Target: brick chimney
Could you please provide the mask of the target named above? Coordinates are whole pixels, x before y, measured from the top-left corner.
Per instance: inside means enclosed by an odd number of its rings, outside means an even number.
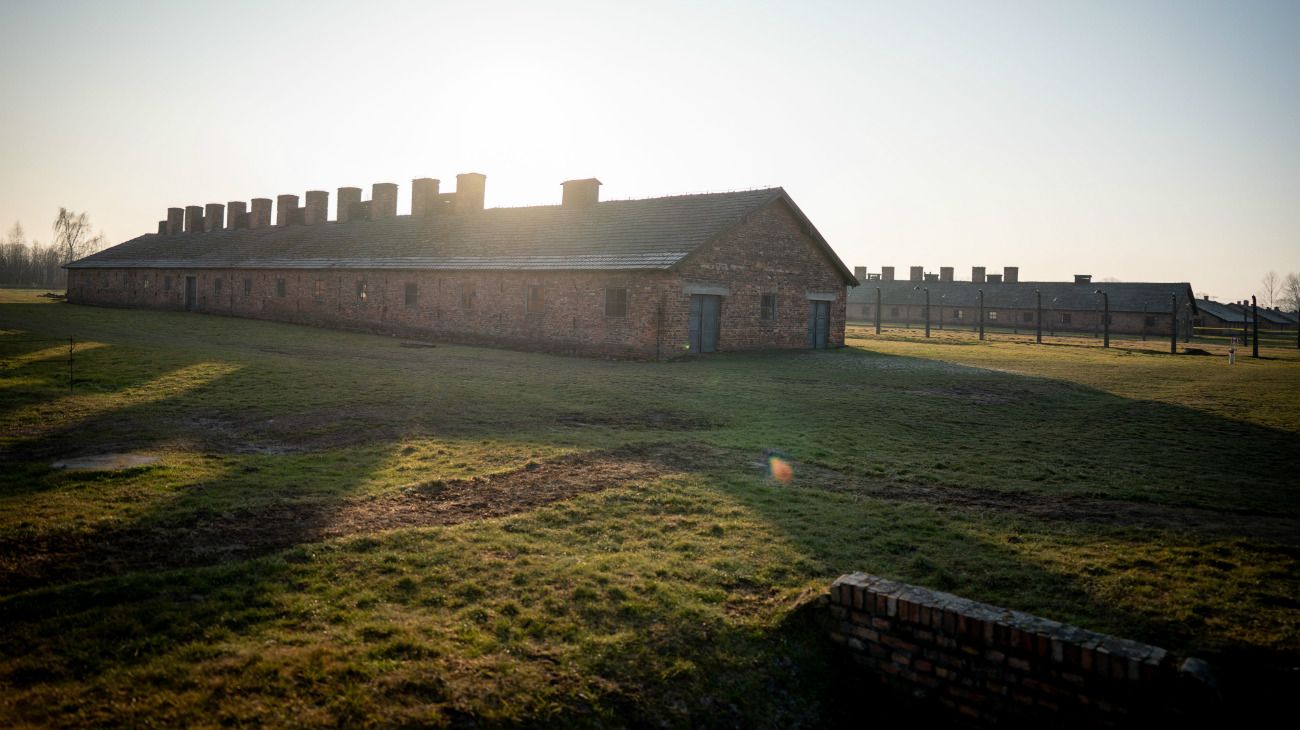
[[[389,218],[396,216],[398,185],[391,183],[376,183],[372,185],[371,214],[372,219]]]
[[[328,218],[328,201],[329,195],[327,191],[314,190],[305,192],[304,224],[313,225],[326,222]]]
[[[986,283],[993,284],[998,284],[1003,283],[1003,278],[1001,274],[988,274],[986,277]]]
[[[185,211],[185,232],[190,233],[203,232],[203,207],[195,205],[193,206],[186,206]]]
[[[482,211],[484,206],[486,176],[479,173],[465,173],[457,175],[457,188],[454,200],[454,205],[456,213],[468,213]]]
[[[352,219],[350,213],[351,207],[355,204],[360,204],[362,191],[359,187],[342,187],[337,190],[336,219],[338,223],[345,223]]]
[[[299,196],[290,194],[282,194],[277,197],[276,216],[276,226],[286,226],[291,224],[293,216],[299,205]]]
[[[163,220],[158,222],[158,229],[157,231],[158,235],[165,235],[167,231],[167,220]]]
[[[425,178],[420,178],[412,180],[411,215],[417,217],[426,217],[434,214],[437,208],[440,185],[439,179]]]
[[[1091,284],[1092,275],[1090,274],[1074,274],[1074,284]]]
[[[227,225],[227,229],[248,228],[247,204],[243,201],[231,201],[227,203],[227,210],[228,216]]]
[[[939,281],[944,282],[952,282],[954,279],[954,267],[940,267]]]
[[[166,230],[166,234],[177,234],[183,232],[183,224],[185,212],[183,208],[175,207],[171,207],[167,209]]]
[[[972,283],[986,283],[986,267],[979,266],[981,267],[972,267]]]
[[[919,282],[923,280],[924,268],[923,266],[910,266],[910,275],[909,280],[915,282]]]
[[[205,206],[204,223],[204,227],[206,231],[220,230],[224,227],[225,221],[225,205],[217,203],[210,203]]]
[[[1018,267],[1014,266],[1006,266],[1004,268],[1003,279],[1004,283],[1018,283]]]
[[[251,210],[249,216],[249,227],[253,229],[270,226],[271,224],[271,217],[272,201],[267,198],[255,198],[251,200]]]
[[[562,206],[566,208],[576,208],[594,205],[598,202],[599,198],[598,188],[602,183],[596,178],[571,180],[563,182]]]
[[[882,275],[881,277],[883,281],[894,281],[895,277],[895,268],[891,266],[886,267],[882,267],[881,271]]]
[[[866,281],[866,277],[867,267],[863,266],[855,266],[854,271],[854,275],[856,280],[860,283]]]

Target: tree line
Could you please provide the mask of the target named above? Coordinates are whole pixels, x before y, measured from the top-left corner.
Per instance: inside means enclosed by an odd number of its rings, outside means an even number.
[[[64,265],[102,249],[106,242],[103,232],[95,234],[87,215],[60,207],[53,228],[54,237],[51,243],[43,244],[35,240],[28,242],[25,231],[20,222],[16,222],[0,243],[0,286],[61,289],[66,287],[67,277]]]

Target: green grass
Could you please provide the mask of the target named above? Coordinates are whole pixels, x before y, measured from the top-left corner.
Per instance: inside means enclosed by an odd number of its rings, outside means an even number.
[[[1222,357],[1161,355],[1159,342],[1121,341],[1111,350],[1064,340],[1041,348],[1006,336],[987,342],[852,330],[843,351],[728,355],[674,363],[613,362],[454,346],[403,349],[395,339],[217,317],[79,307],[41,300],[27,292],[0,292],[0,719],[9,725],[439,725],[474,719],[492,724],[824,725],[843,707],[838,668],[802,606],[840,574],[862,569],[1213,658],[1268,655],[1283,663],[1300,652],[1300,392],[1300,357],[1282,348],[1229,368]],[[463,493],[461,519],[382,530],[357,518],[411,499]],[[62,458],[116,452],[157,454],[158,462],[117,472],[60,470],[50,465]],[[565,499],[502,509],[499,495],[567,479],[582,486]],[[774,483],[760,467],[767,449],[788,455],[797,470],[791,485]],[[586,456],[612,468],[649,462],[654,468],[616,479],[567,459]],[[67,339],[76,337],[73,390],[67,382]]]

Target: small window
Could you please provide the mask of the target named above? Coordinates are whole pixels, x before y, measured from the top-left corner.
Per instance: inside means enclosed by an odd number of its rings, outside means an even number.
[[[891,312],[890,316],[893,317],[898,317],[900,311],[898,307],[891,307]]]
[[[222,291],[222,286],[223,280],[219,277],[214,279],[213,284],[214,292],[218,292],[218,293]]]
[[[418,284],[415,282],[406,282],[404,288],[404,302],[407,307],[412,307],[416,306],[418,299]]]
[[[253,287],[253,280],[250,278],[245,278],[243,281],[243,291],[246,296],[251,295]]]
[[[324,300],[326,292],[326,282],[322,279],[316,279],[313,283],[313,298],[318,301]]]
[[[991,321],[997,321],[998,317],[998,311],[990,311],[988,314],[988,319]]]
[[[526,304],[526,312],[531,313],[537,313],[543,311],[545,304],[543,287],[540,285],[529,285],[527,289]]]
[[[964,312],[960,309],[955,309],[954,312],[954,317],[958,320],[962,320],[964,317]]]
[[[170,291],[172,287],[172,276],[164,276],[164,291]]]
[[[760,307],[760,318],[763,320],[771,320],[775,319],[776,311],[776,293],[761,294]]]
[[[1034,317],[1034,313],[1026,311],[1022,313],[1022,322],[1033,322]]]
[[[143,278],[142,284],[143,288],[148,289],[150,286],[150,278],[147,276]]]
[[[284,298],[286,295],[286,280],[283,278],[276,278],[275,290],[277,298]]]
[[[364,303],[368,298],[368,283],[364,280],[358,280],[356,286],[357,296],[358,300]]]
[[[1145,326],[1150,327],[1156,324],[1154,316],[1145,316]]]
[[[473,285],[468,283],[462,285],[460,295],[461,308],[467,310],[472,309],[475,301],[475,289]]]
[[[610,317],[626,317],[627,309],[628,296],[626,288],[607,287],[605,290],[605,316]]]
[[[1060,322],[1063,324],[1067,324],[1071,323],[1072,319],[1072,313],[1061,313],[1060,318]]]

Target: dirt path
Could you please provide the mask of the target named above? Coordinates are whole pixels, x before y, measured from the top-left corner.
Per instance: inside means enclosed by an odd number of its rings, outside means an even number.
[[[810,465],[795,465],[797,477],[792,487],[853,493],[877,499],[928,503],[947,509],[970,512],[1000,512],[1039,520],[1083,522],[1114,526],[1193,531],[1207,534],[1255,538],[1291,546],[1300,546],[1300,519],[1288,517],[1121,500],[998,490],[974,487],[959,487],[869,480],[851,476],[832,470]]]
[[[316,504],[290,504],[193,517],[179,522],[107,528],[86,533],[56,533],[22,539],[0,538],[0,596],[40,586],[144,569],[159,570],[215,564],[269,554],[303,543],[392,529],[445,525],[524,512],[585,493],[652,480],[668,472],[675,458],[662,447],[630,447],[603,452],[571,455],[544,462],[533,462],[518,470],[485,477],[430,482],[392,494],[363,499]]]

